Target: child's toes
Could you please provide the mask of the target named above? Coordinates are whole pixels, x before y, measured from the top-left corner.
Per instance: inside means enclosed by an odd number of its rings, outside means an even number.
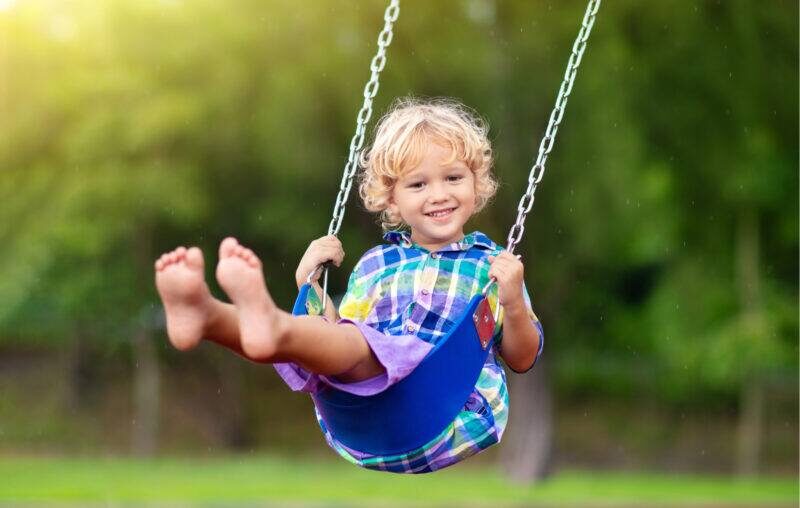
[[[163,270],[167,268],[170,264],[170,260],[169,253],[164,253],[166,254],[162,254],[156,262],[156,265],[159,270]]]
[[[258,257],[249,249],[245,249],[243,254],[243,258],[247,261],[249,265],[255,268],[260,268],[260,261]]]
[[[221,258],[228,257],[234,255],[234,251],[238,243],[235,238],[231,237],[227,237],[222,241],[220,245],[219,254]]]
[[[183,246],[181,246],[174,250],[179,259],[181,259],[185,256],[187,249]]]
[[[203,269],[204,265],[204,262],[201,250],[197,247],[193,247],[188,249],[186,253],[185,258],[187,265],[192,268]]]

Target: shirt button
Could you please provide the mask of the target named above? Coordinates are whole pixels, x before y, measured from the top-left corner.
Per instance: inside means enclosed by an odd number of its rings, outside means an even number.
[[[437,253],[432,253],[431,256],[432,259],[437,259],[439,258],[439,254]]]
[[[410,324],[410,325],[407,326],[407,331],[411,333],[413,333],[415,330],[416,329],[415,326]]]
[[[426,289],[422,289],[421,292],[422,295],[428,295],[429,293],[430,292]]]

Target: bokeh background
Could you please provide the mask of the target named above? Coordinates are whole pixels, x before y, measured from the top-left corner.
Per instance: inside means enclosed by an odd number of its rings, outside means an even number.
[[[340,466],[319,435],[308,398],[288,391],[269,366],[257,366],[208,344],[183,354],[169,347],[153,282],[153,262],[160,253],[180,245],[198,245],[205,251],[211,288],[217,245],[226,235],[235,235],[261,255],[271,291],[284,308],[294,299],[294,267],[311,239],[325,235],[385,8],[384,2],[245,0],[0,0],[0,454],[8,470],[29,457],[232,457],[283,457]],[[533,301],[547,333],[544,356],[531,375],[511,375],[512,419],[503,444],[459,467],[532,484],[571,470],[794,478],[798,471],[798,3],[793,1],[697,0],[662,2],[616,0],[603,3],[520,248]],[[375,119],[398,95],[451,96],[476,109],[490,123],[500,190],[494,202],[469,225],[505,242],[586,5],[581,1],[403,1],[375,105]],[[341,292],[358,254],[380,241],[380,228],[353,195],[340,236],[348,254],[342,269],[331,272],[332,292]]]

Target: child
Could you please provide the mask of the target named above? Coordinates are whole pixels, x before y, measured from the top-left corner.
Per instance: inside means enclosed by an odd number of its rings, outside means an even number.
[[[522,263],[478,231],[465,235],[463,225],[488,202],[497,187],[491,175],[492,155],[484,124],[463,106],[451,100],[422,101],[407,99],[397,102],[379,124],[373,146],[361,156],[364,170],[359,192],[368,210],[380,212],[387,243],[368,250],[355,266],[337,316],[332,304],[325,305],[324,316],[293,316],[277,308],[266,289],[258,256],[230,237],[221,242],[216,277],[233,303],[228,305],[212,297],[203,279],[203,258],[198,248],[179,248],[156,261],[156,283],[166,310],[168,336],[177,349],[188,350],[204,339],[219,343],[256,362],[273,363],[290,388],[314,393],[326,385],[358,395],[369,395],[381,392],[410,373],[455,323],[469,302],[493,277],[497,281],[488,294],[490,306],[503,305],[496,331],[496,345],[488,357],[474,390],[456,418],[437,438],[420,448],[394,457],[376,456],[347,448],[332,436],[317,413],[328,444],[346,459],[362,467],[398,472],[428,472],[452,465],[498,442],[507,423],[508,399],[504,372],[497,362],[497,353],[513,371],[528,371],[542,350],[542,331],[524,287]],[[345,255],[340,242],[333,235],[313,241],[300,261],[296,274],[298,287],[327,260],[339,267]],[[318,297],[323,293],[315,273],[311,280]],[[405,225],[410,231],[393,229]]]

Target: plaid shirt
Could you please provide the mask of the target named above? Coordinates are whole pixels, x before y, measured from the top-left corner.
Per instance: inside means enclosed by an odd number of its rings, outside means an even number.
[[[351,275],[346,293],[339,307],[339,313],[342,318],[361,322],[387,335],[415,334],[419,338],[434,345],[447,334],[465,310],[472,296],[479,293],[489,280],[487,255],[497,255],[501,249],[483,233],[473,232],[461,240],[432,253],[413,243],[408,232],[390,231],[383,238],[389,243],[372,248],[362,256]],[[508,397],[505,374],[497,359],[497,350],[502,334],[502,308],[493,348],[475,385],[475,389],[454,421],[437,437],[417,450],[394,456],[375,456],[347,448],[333,437],[318,412],[317,418],[329,445],[346,460],[365,468],[402,473],[420,473],[433,471],[452,465],[497,443],[505,430],[508,416]],[[542,350],[543,336],[541,325],[532,310],[528,293],[524,290],[524,298],[541,338],[537,359]],[[487,296],[492,310],[498,304],[496,283]]]

